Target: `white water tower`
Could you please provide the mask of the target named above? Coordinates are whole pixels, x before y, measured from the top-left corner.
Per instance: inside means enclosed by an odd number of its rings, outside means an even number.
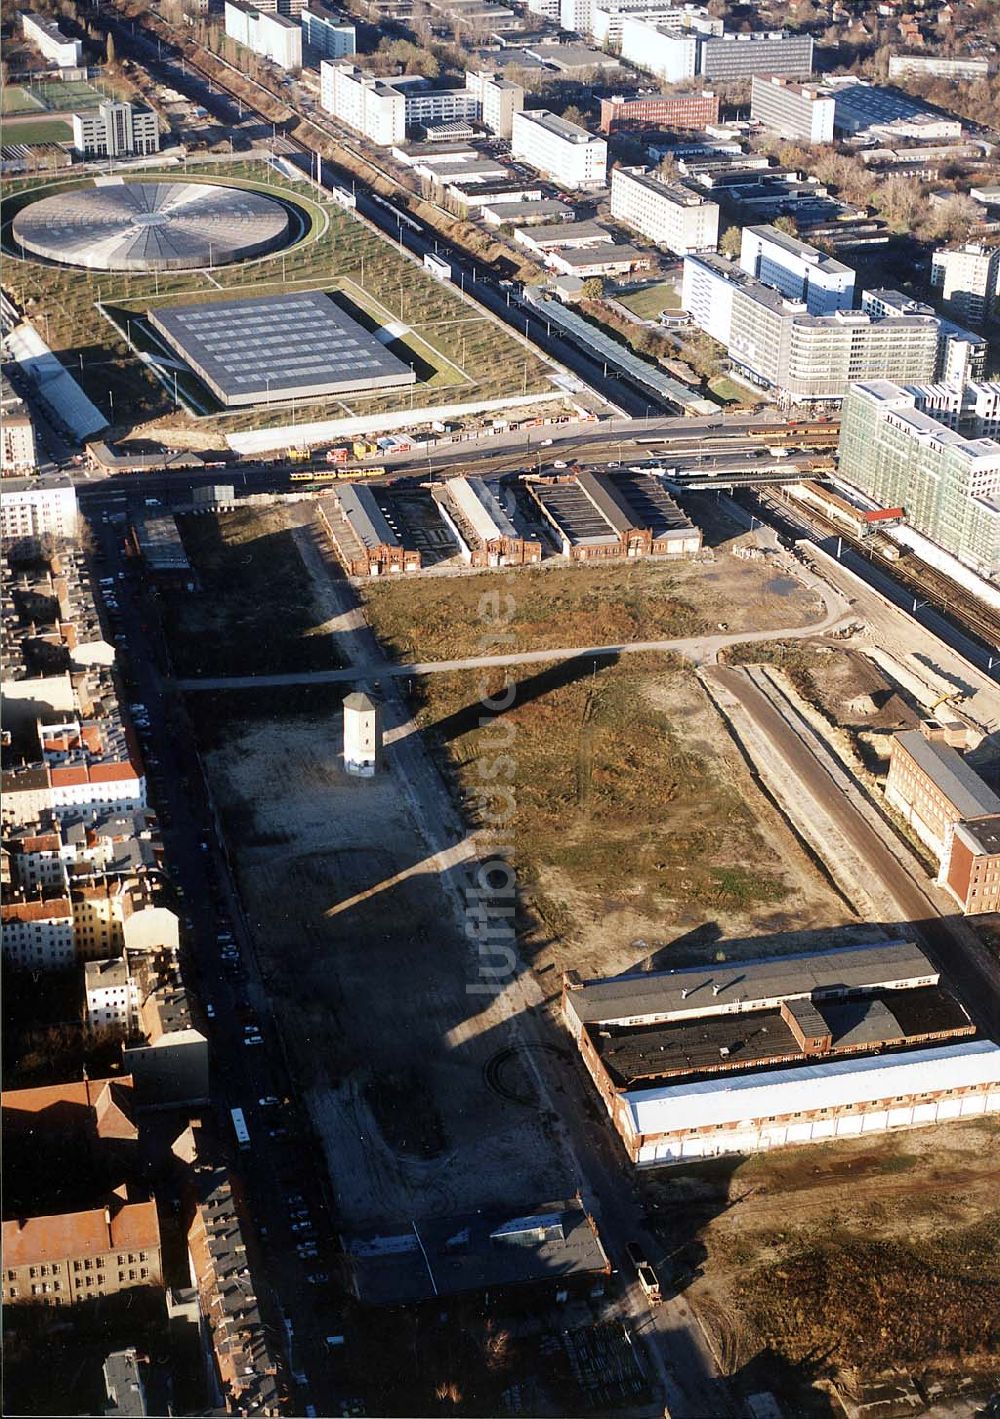
[[[380,765],[382,754],[382,738],[381,709],[378,703],[363,692],[354,692],[346,697],[343,703],[344,733],[344,767],[347,772],[361,776],[373,776]]]

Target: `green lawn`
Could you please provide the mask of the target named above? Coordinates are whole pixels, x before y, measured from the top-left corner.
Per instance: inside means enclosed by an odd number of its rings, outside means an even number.
[[[645,319],[654,319],[666,310],[680,310],[680,297],[673,286],[665,282],[660,282],[635,291],[615,296],[616,300],[634,313]]]
[[[720,375],[709,381],[709,389],[720,399],[725,402],[753,403],[753,397],[752,392],[723,375]]]
[[[40,118],[36,121],[10,122],[0,125],[0,147],[17,144],[31,146],[68,141],[72,138],[72,127],[64,120]]]
[[[8,86],[0,90],[0,113],[7,115],[38,112],[44,109],[43,103],[37,99],[25,88],[18,86]]]

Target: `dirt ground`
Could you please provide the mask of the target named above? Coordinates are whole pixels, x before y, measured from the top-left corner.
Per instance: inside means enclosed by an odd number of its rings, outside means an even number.
[[[404,660],[452,659],[491,653],[684,637],[715,631],[722,625],[733,631],[781,629],[821,619],[825,609],[812,593],[790,577],[775,575],[767,564],[746,562],[729,555],[728,546],[704,561],[679,563],[645,561],[598,566],[561,564],[451,577],[418,578],[367,585],[361,590],[368,618],[385,649]],[[503,611],[505,638],[498,642],[490,617]]]
[[[494,808],[490,775],[501,734],[509,761],[502,773],[515,810],[506,823],[522,894],[522,949],[537,971],[558,973],[573,967],[585,975],[614,974],[651,957],[659,965],[759,954],[763,935],[771,953],[865,938],[864,929],[799,844],[754,780],[693,670],[670,656],[628,657],[613,665],[574,662],[554,667],[428,676],[418,684],[423,704],[418,719],[446,751],[470,821],[482,821]],[[494,720],[479,707],[484,693],[513,696],[513,706]]]
[[[427,860],[420,835],[391,773],[364,780],[345,775],[339,760],[343,722],[337,714],[234,723],[224,741],[207,754],[207,766],[237,859],[240,890],[268,985],[318,1132],[323,1137],[342,1218],[347,1229],[364,1224],[560,1196],[574,1191],[548,1127],[549,1121],[527,1090],[528,1103],[517,1103],[505,1068],[506,1093],[491,1087],[492,1063],[512,1042],[496,1003],[467,995],[470,949],[455,924],[435,859]]]
[[[991,1118],[761,1155],[726,1168],[716,1164],[643,1182],[656,1228],[667,1250],[684,1245],[702,1272],[686,1292],[730,1372],[736,1372],[764,1349],[803,1381],[825,1373],[855,1385],[894,1365],[910,1368],[917,1376],[973,1374],[995,1365],[1000,1336],[1000,1220],[996,1207],[1000,1124]]]

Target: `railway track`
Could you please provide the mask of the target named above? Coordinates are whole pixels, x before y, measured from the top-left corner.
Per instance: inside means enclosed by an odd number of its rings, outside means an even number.
[[[792,508],[782,501],[761,497],[789,522],[797,520],[826,535],[842,539],[844,543],[874,562],[895,581],[915,597],[928,603],[955,624],[958,629],[972,636],[992,653],[1000,648],[1000,614],[988,607],[976,596],[944,573],[922,562],[911,554],[904,554],[900,560],[892,560],[879,551],[871,542],[857,536],[840,523],[807,504],[797,504]]]

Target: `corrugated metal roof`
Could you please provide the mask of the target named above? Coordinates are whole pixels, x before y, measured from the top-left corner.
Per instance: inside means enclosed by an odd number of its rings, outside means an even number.
[[[1000,1047],[986,1039],[920,1050],[907,1054],[851,1059],[686,1084],[625,1094],[633,1126],[638,1134],[674,1133],[694,1128],[725,1125],[782,1114],[855,1104],[867,1104],[916,1094],[973,1085],[1000,1084]]]
[[[789,999],[840,986],[849,990],[867,989],[914,980],[937,982],[940,973],[913,942],[868,945],[654,973],[642,973],[586,982],[579,989],[568,992],[567,1002],[583,1023],[604,1023],[687,1014],[696,1015],[732,1009],[735,1003],[745,1010],[774,999]]]
[[[919,730],[898,732],[894,741],[900,744],[954,806],[962,818],[972,818],[1000,812],[1000,799],[954,748],[947,744],[927,739]]]

